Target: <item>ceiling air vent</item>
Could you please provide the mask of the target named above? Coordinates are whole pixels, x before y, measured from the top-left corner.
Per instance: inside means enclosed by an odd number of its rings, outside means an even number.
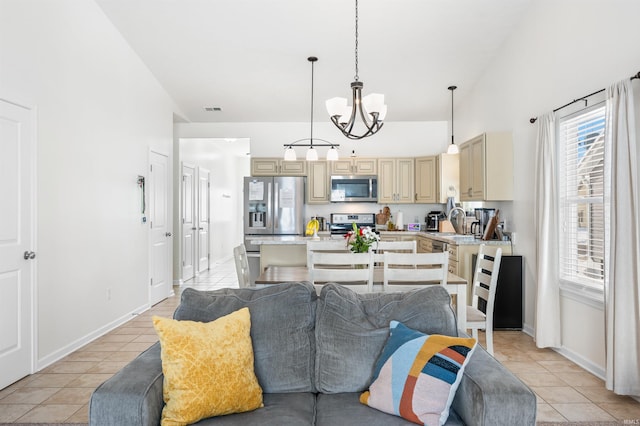
[[[222,108],[220,107],[204,107],[204,110],[208,112],[218,112],[222,111]]]

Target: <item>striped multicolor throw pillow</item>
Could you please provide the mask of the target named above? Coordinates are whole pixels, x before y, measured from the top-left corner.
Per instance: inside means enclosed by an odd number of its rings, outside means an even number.
[[[439,335],[428,335],[411,329],[396,321],[390,323],[390,336],[375,366],[373,381],[368,390],[361,395],[360,400],[363,404],[387,413],[399,416],[414,423],[428,425],[444,425],[449,415],[449,410],[466,365],[476,346],[476,341],[472,338],[462,338]]]

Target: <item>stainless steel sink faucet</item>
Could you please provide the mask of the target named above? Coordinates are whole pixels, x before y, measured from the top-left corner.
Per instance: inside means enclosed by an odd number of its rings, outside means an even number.
[[[447,219],[450,223],[452,218],[453,212],[457,211],[461,212],[462,216],[462,226],[461,230],[458,222],[456,219],[456,225],[458,226],[454,226],[456,233],[463,234],[465,233],[466,225],[466,212],[460,207],[453,207],[449,212],[447,218]]]

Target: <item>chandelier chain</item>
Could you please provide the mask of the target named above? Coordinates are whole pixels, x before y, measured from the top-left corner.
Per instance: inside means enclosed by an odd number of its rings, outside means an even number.
[[[358,63],[358,0],[355,0],[355,72],[354,81],[358,81],[359,80]]]

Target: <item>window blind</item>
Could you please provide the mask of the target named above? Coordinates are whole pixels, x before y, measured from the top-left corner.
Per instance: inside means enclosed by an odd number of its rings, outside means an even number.
[[[604,281],[604,148],[605,106],[598,106],[559,120],[560,171],[559,175],[560,221],[561,227],[560,246],[560,273],[562,279],[582,284],[602,285]]]

